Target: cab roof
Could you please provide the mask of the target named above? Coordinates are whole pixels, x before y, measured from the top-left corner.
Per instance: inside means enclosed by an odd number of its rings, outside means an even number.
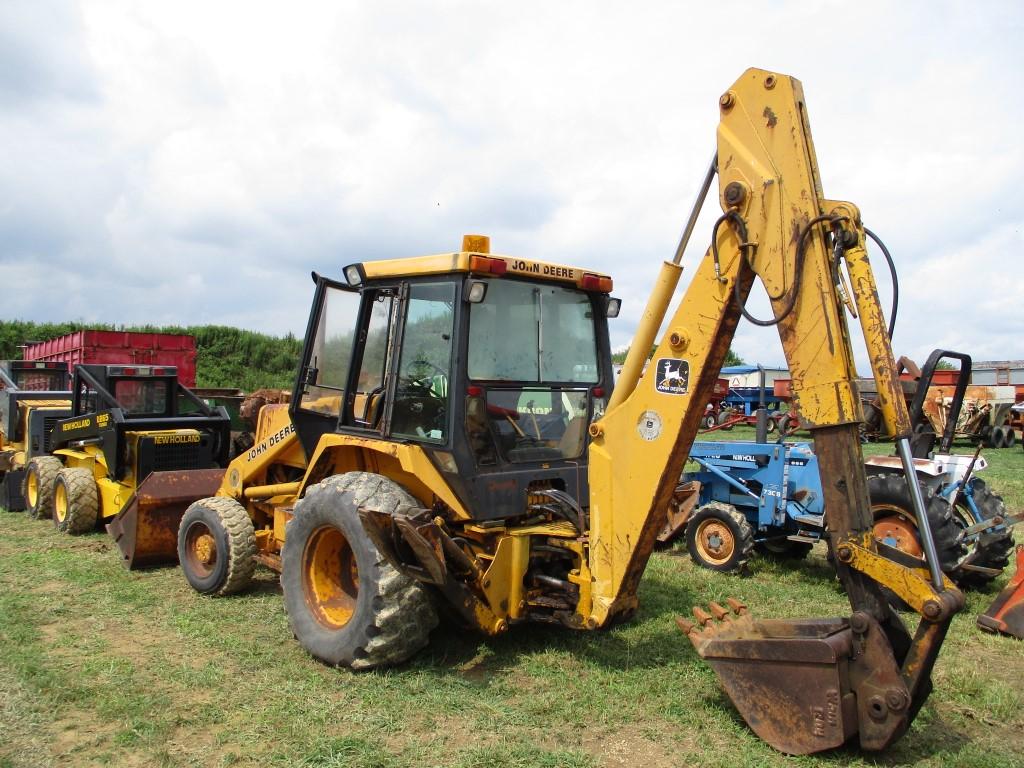
[[[609,293],[613,286],[612,278],[605,274],[572,266],[509,256],[490,254],[489,237],[478,235],[466,235],[463,239],[463,250],[458,252],[415,257],[362,262],[345,267],[345,274],[350,283],[349,269],[355,266],[360,272],[363,280],[372,280],[437,274],[468,273],[492,276],[522,277],[534,280],[570,284],[583,290]]]

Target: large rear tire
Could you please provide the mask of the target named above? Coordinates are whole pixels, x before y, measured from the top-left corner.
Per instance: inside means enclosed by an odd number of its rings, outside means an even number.
[[[1001,570],[1008,566],[1013,543],[1012,533],[1008,528],[982,533],[976,542],[968,545],[968,553],[949,576],[963,589],[981,588],[996,578],[997,574],[989,574],[965,569],[963,565],[973,565]],[[998,516],[1005,517],[1006,513],[1003,499],[988,489],[984,481],[978,478],[972,479],[974,502],[984,521]],[[961,527],[965,528],[976,523],[961,493],[954,510],[954,517]]]
[[[352,472],[332,477],[308,489],[295,508],[295,517],[288,523],[282,554],[282,584],[286,610],[295,637],[309,653],[328,664],[363,669],[402,663],[427,644],[431,630],[437,625],[437,615],[426,589],[418,582],[401,574],[382,557],[364,531],[356,510],[362,507],[392,514],[402,504],[417,505],[417,501],[398,484],[386,477],[367,472]]]
[[[98,518],[99,506],[98,491],[93,473],[90,469],[78,467],[61,469],[53,485],[53,521],[57,531],[74,535],[86,533],[95,530]]]
[[[188,582],[198,593],[212,595],[226,595],[242,591],[250,585],[255,571],[256,548],[254,527],[244,507],[234,499],[225,497],[211,497],[194,502],[186,511],[179,526],[177,550],[181,567]]]
[[[887,473],[869,476],[868,487],[874,520],[874,535],[877,540],[923,561],[924,557],[909,489],[902,474]],[[927,487],[922,487],[924,503],[942,572],[950,573],[954,570],[964,550],[958,540],[960,528],[954,520],[948,502]]]
[[[63,468],[63,464],[58,458],[51,456],[39,456],[30,460],[27,465],[22,492],[25,499],[26,511],[29,516],[36,519],[51,519],[53,512],[53,495],[54,485],[57,475]]]

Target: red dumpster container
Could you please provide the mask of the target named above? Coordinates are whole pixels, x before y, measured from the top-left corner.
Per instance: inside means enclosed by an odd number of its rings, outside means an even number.
[[[176,366],[179,380],[184,385],[191,388],[195,386],[196,364],[195,338],[190,335],[119,331],[85,330],[68,334],[51,340],[28,345],[24,350],[24,360],[65,361],[71,366],[81,363],[112,364],[127,363],[154,365]]]

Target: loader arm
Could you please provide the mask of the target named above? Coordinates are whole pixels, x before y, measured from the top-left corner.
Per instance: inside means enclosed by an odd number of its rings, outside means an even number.
[[[951,618],[964,600],[932,563],[927,571],[880,551],[871,534],[872,520],[857,426],[863,419],[854,381],[856,376],[844,304],[858,315],[887,423],[893,424],[909,459],[909,419],[864,243],[864,231],[856,206],[824,199],[799,81],[751,68],[721,98],[716,161],[722,216],[683,300],[668,321],[645,374],[639,376],[642,358],[666,315],[680,271],[681,243],[675,261],[664,265],[605,416],[591,427],[590,472],[591,501],[590,568],[594,580],[590,626],[600,626],[634,608],[637,588],[676,485],[755,278],[760,279],[772,301],[773,317],[754,322],[777,327],[791,373],[795,403],[813,435],[821,469],[827,526],[839,573],[854,611],[850,619],[754,622],[742,607],[717,630],[709,614],[697,614],[704,627],[686,626],[699,653],[712,663],[741,713],[761,736],[785,752],[804,753],[836,746],[858,732],[864,749],[883,749],[904,731],[930,690],[929,674]],[[913,640],[881,594],[878,584],[889,587],[925,616]],[[844,261],[850,283],[838,279]]]

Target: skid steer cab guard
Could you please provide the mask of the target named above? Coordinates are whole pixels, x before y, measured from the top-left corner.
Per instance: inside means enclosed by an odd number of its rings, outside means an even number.
[[[55,361],[0,361],[0,507],[14,512],[26,509],[23,488],[26,463],[35,456],[48,454],[52,448],[50,437],[53,425],[60,419],[70,415],[70,385],[67,362]]]
[[[230,419],[224,407],[211,407],[178,382],[175,366],[81,365],[76,368],[72,388],[72,415],[55,423],[51,439],[54,457],[63,464],[53,486],[53,516],[59,529],[75,533],[103,523],[117,543],[126,567],[133,568],[176,562],[176,535],[178,522],[190,502],[213,493],[220,484],[230,447]]]

